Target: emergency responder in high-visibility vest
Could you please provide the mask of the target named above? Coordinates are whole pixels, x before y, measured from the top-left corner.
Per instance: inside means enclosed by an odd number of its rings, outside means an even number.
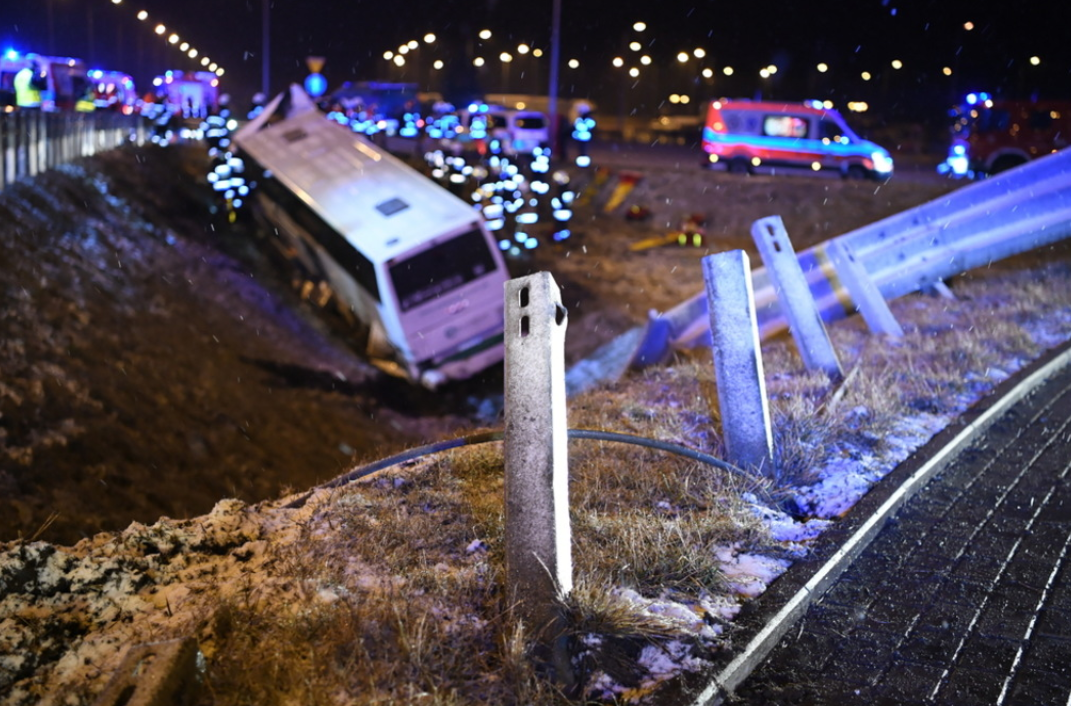
[[[19,109],[28,110],[40,109],[42,102],[40,83],[43,77],[40,66],[35,59],[31,59],[29,65],[16,73],[13,83],[16,95],[16,104]]]
[[[89,87],[75,103],[75,108],[76,112],[92,112],[96,110],[95,93],[92,87]]]

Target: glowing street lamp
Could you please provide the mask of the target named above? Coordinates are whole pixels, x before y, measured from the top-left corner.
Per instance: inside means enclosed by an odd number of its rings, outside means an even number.
[[[1041,61],[1039,57],[1035,55],[1030,57],[1029,62],[1032,66],[1036,66],[1040,65]]]
[[[481,67],[485,65],[485,61],[483,57],[475,57],[473,61],[473,65],[477,67]]]
[[[163,35],[166,31],[166,27],[162,24],[158,24],[155,28],[154,32],[158,35]]]
[[[144,21],[147,19],[148,15],[147,11],[143,10],[142,10],[138,12],[136,16],[139,21]]]
[[[725,76],[731,76],[734,74],[734,70],[732,66],[727,66],[723,67],[722,71]]]
[[[615,57],[612,61],[612,65],[617,68],[621,68],[624,64],[624,61],[622,57]]]
[[[647,66],[651,64],[653,60],[649,55],[644,55],[640,57],[640,63],[645,66]]]
[[[431,33],[428,33],[424,35],[423,39],[426,44],[431,44],[435,42],[437,38],[435,34]]]
[[[872,75],[871,73],[867,71],[862,71],[861,76],[862,80],[866,81],[870,81],[872,79]]]
[[[698,59],[702,59],[706,56],[706,52],[704,48],[698,47],[693,50],[693,56]]]
[[[685,63],[688,61],[689,57],[688,53],[682,51],[677,54],[677,59],[679,63]]]
[[[527,55],[531,50],[529,45],[523,43],[518,45],[517,49],[517,53],[521,55]]]
[[[629,73],[630,77],[636,78],[639,76],[640,72],[638,68],[634,67],[633,67],[629,69]]]
[[[491,38],[492,34],[491,30],[485,29],[480,31],[478,35],[480,39],[486,40]]]
[[[435,70],[439,70],[443,69],[445,63],[441,60],[435,60],[433,63],[433,67]]]
[[[902,61],[898,59],[894,59],[891,63],[892,68],[896,70],[902,69],[903,65]]]
[[[633,24],[633,30],[637,32],[641,32],[645,31],[647,27],[646,22],[638,21]]]
[[[817,64],[816,68],[819,73],[826,73],[829,69],[828,65],[822,61],[821,63]]]
[[[567,64],[569,68],[574,69],[575,69],[579,68],[580,64],[580,62],[576,59],[570,59]]]
[[[633,41],[629,43],[629,49],[632,51],[637,52],[642,49],[642,44],[637,41]]]

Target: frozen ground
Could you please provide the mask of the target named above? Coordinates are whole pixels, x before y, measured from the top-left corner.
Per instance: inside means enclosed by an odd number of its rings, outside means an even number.
[[[288,556],[333,542],[340,510],[363,501],[359,493],[318,491],[301,507],[287,509],[278,497],[333,477],[356,462],[493,421],[480,416],[482,390],[466,389],[443,403],[380,381],[210,213],[208,196],[194,187],[198,157],[154,149],[108,156],[0,194],[0,254],[5,298],[0,388],[0,516],[6,540],[0,555],[0,703],[88,703],[103,686],[130,644],[196,633],[211,665],[220,627],[213,610],[223,602],[268,603],[294,615],[322,610],[369,589],[402,591],[408,580],[356,562],[346,570],[352,585],[330,585],[287,573]],[[650,308],[666,309],[701,289],[700,256],[716,249],[746,246],[749,221],[780,211],[799,248],[933,197],[948,185],[887,185],[763,178],[733,182],[723,175],[650,173],[636,197],[656,205],[654,223],[625,223],[619,213],[586,212],[577,241],[540,252],[518,270],[547,269],[556,276],[570,311],[569,356],[572,363],[643,319]],[[880,454],[870,445],[830,450],[814,481],[797,489],[810,517],[798,520],[756,501],[754,509],[788,556],[797,555],[871,485],[996,382],[1023,365],[1023,357],[1011,356],[979,372],[971,394],[941,401],[938,410],[903,419]],[[621,589],[619,600],[677,626],[682,636],[716,639],[743,602],[757,595],[788,566],[787,560],[724,545],[717,554],[732,593],[687,603]],[[589,694],[640,698],[662,680],[703,666],[702,656],[673,644],[638,655],[641,684],[624,686],[608,674],[593,679]],[[703,210],[709,235],[702,248],[660,248],[629,256],[627,243],[665,230],[679,215]],[[1038,317],[1022,316],[1024,326],[1043,347],[1065,338],[1071,329],[1067,306],[1055,305]],[[485,571],[487,546],[473,540],[452,549],[431,568],[444,574]],[[419,463],[372,482],[403,494],[423,470]],[[1066,253],[1057,261],[1026,260],[1016,267],[1067,280]],[[439,610],[453,625],[485,619],[445,605]],[[998,295],[977,304],[993,308]]]

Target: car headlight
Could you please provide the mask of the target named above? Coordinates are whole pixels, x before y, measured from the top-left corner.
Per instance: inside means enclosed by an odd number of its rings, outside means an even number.
[[[893,170],[893,161],[891,157],[887,152],[881,151],[875,151],[871,156],[875,171],[879,173],[891,173]]]

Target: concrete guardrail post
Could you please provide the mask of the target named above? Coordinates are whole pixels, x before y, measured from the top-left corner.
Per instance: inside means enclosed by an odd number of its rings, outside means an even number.
[[[775,473],[771,422],[766,393],[748,256],[742,249],[707,256],[702,259],[712,337],[712,349],[723,429],[729,461],[741,468],[771,476]]]
[[[511,608],[544,646],[554,644],[559,638],[561,620],[556,599],[572,590],[572,565],[568,499],[567,408],[565,389],[564,343],[567,318],[556,283],[550,273],[539,273],[505,282],[505,521],[507,595]],[[555,658],[559,673],[564,669]],[[568,679],[568,674],[559,674],[560,679]]]
[[[898,338],[903,336],[903,329],[896,319],[883,295],[866,270],[858,261],[847,244],[841,239],[834,239],[827,244],[826,252],[838,275],[872,332],[890,335]]]
[[[754,241],[765,265],[772,278],[775,290],[788,319],[789,327],[807,370],[823,370],[831,380],[838,381],[843,379],[843,371],[822,319],[809,285],[780,216],[772,216],[754,221],[751,230]]]

